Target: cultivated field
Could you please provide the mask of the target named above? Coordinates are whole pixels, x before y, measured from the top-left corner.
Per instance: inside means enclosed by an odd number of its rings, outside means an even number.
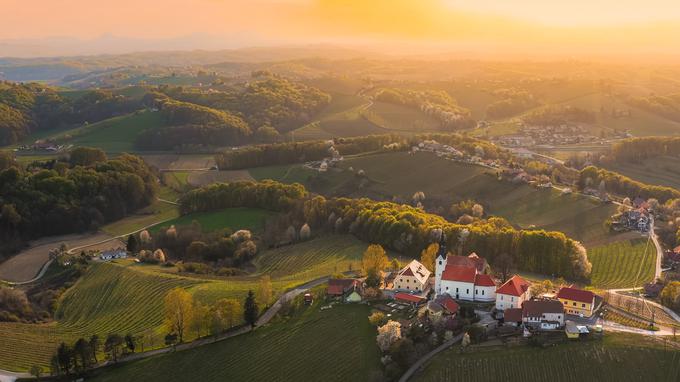
[[[214,155],[196,154],[185,154],[181,155],[177,154],[142,154],[141,157],[150,165],[162,170],[174,170],[178,171],[183,170],[191,170],[208,169],[215,165]]]
[[[680,351],[674,350],[664,351],[663,344],[638,335],[628,334],[606,333],[603,341],[573,342],[543,349],[525,346],[508,348],[501,347],[485,350],[473,350],[465,354],[460,354],[457,346],[437,356],[426,367],[423,373],[413,379],[419,381],[590,381],[677,381],[680,377]]]
[[[254,180],[254,179],[247,170],[234,170],[232,171],[193,171],[188,173],[187,183],[192,186],[201,186],[213,183],[220,182],[250,181]]]
[[[639,162],[628,162],[617,164],[608,165],[604,166],[606,169],[620,173],[635,180],[648,184],[665,186],[680,189],[680,158],[665,156],[663,157],[652,158]]]
[[[56,138],[64,140],[67,143],[81,146],[98,147],[109,153],[131,152],[134,151],[134,144],[136,137],[141,131],[154,128],[160,127],[164,124],[160,113],[144,112],[140,112],[118,117],[116,117],[67,131],[56,136]]]
[[[328,310],[320,311],[319,304],[303,308],[302,312],[293,319],[258,329],[254,332],[213,344],[190,350],[155,357],[105,370],[93,380],[105,382],[126,380],[155,381],[215,381],[219,380],[254,381],[357,381],[369,379],[379,368],[379,353],[375,343],[375,330],[368,322],[367,317],[370,313],[370,308],[364,305],[337,305]]]
[[[242,229],[259,230],[263,227],[265,219],[273,213],[265,210],[240,207],[242,208],[232,208],[219,211],[189,214],[181,216],[151,228],[149,232],[155,232],[167,228],[171,225],[181,226],[182,225],[190,225],[193,221],[197,221],[205,231],[213,231],[225,228],[230,228],[234,230]]]
[[[655,270],[656,250],[652,242],[648,244],[646,238],[628,241],[619,241],[588,249],[588,257],[592,264],[591,285],[597,288],[605,289],[637,287],[653,280]]]
[[[242,300],[249,290],[257,290],[260,274],[271,273],[273,291],[276,296],[284,291],[333,272],[337,263],[339,269],[354,259],[358,268],[362,254],[367,245],[350,236],[326,236],[287,248],[261,252],[256,262],[257,269],[253,275],[230,277],[200,277],[189,274],[177,274],[177,268],[152,265],[138,264],[130,260],[119,260],[108,263],[95,263],[74,286],[67,291],[61,300],[56,315],[56,322],[49,324],[0,323],[0,369],[13,370],[26,370],[35,363],[47,368],[51,356],[61,341],[72,341],[81,336],[90,336],[94,334],[104,337],[109,333],[153,334],[155,347],[160,346],[165,333],[162,327],[163,296],[171,289],[178,286],[189,290],[199,301],[210,304],[221,298],[235,298]],[[189,333],[190,340],[196,333]],[[362,314],[364,321],[367,314]]]

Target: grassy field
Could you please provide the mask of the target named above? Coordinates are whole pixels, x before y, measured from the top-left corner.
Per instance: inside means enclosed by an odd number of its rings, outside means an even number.
[[[162,325],[163,297],[171,289],[177,287],[186,288],[198,300],[208,304],[225,297],[243,299],[249,290],[257,290],[260,274],[272,274],[272,287],[275,295],[301,284],[327,275],[335,270],[336,266],[340,269],[353,261],[358,269],[361,256],[367,245],[350,236],[327,236],[294,246],[262,252],[255,263],[257,270],[250,276],[200,278],[185,274],[177,274],[177,268],[140,264],[127,260],[93,264],[78,282],[66,292],[60,301],[54,322],[49,324],[0,323],[0,369],[15,370],[26,370],[35,363],[46,367],[53,352],[61,341],[72,341],[81,336],[96,334],[103,338],[110,332],[140,334],[151,331],[155,337],[155,346],[160,346],[164,332]]]
[[[605,165],[606,169],[620,173],[635,180],[648,184],[672,187],[680,190],[680,158],[664,156],[662,157],[652,158],[639,162],[627,162],[619,164]]]
[[[653,280],[656,260],[656,250],[651,241],[648,246],[646,238],[628,241],[619,241],[596,247],[589,248],[588,256],[592,264],[591,285],[603,289],[637,287]]]
[[[331,103],[314,117],[314,121],[288,134],[291,139],[300,140],[305,140],[328,139],[336,137],[346,137],[385,133],[387,131],[366,120],[361,114],[361,111],[366,108],[367,102],[364,98],[354,95],[334,94]]]
[[[178,217],[174,219],[150,228],[150,232],[155,232],[173,225],[179,226],[184,225],[190,225],[193,221],[197,221],[205,231],[213,231],[225,228],[231,228],[234,230],[242,229],[257,230],[261,230],[264,224],[265,219],[273,213],[265,210],[240,207],[242,208],[232,208],[219,211],[189,214]]]
[[[144,112],[140,112],[122,116],[116,117],[63,132],[54,137],[67,143],[82,146],[98,147],[109,153],[131,152],[134,151],[134,143],[137,135],[143,130],[160,127],[164,124],[160,113]]]
[[[680,377],[680,352],[672,350],[665,352],[662,344],[646,337],[630,334],[607,333],[602,341],[573,342],[544,349],[525,346],[509,348],[499,347],[487,350],[474,350],[465,354],[460,354],[457,347],[437,355],[426,367],[423,373],[413,380],[420,381],[547,381],[677,381]]]
[[[138,211],[134,214],[104,226],[100,229],[113,236],[117,236],[129,233],[143,228],[153,224],[179,217],[179,212],[176,205],[158,200],[150,206]],[[162,199],[170,201],[175,201],[178,197],[177,193],[168,187],[162,187],[158,196]]]
[[[287,321],[261,328],[256,331],[217,343],[186,351],[160,356],[105,370],[93,380],[100,381],[222,381],[226,380],[247,381],[356,381],[367,380],[380,367],[379,352],[375,344],[375,330],[368,322],[367,317],[370,313],[370,308],[364,305],[339,305],[324,311],[319,311],[319,303],[306,308],[297,316]]]
[[[400,132],[420,132],[437,131],[440,127],[440,123],[435,119],[414,108],[382,102],[374,102],[365,112],[370,121],[379,126],[388,130]]]

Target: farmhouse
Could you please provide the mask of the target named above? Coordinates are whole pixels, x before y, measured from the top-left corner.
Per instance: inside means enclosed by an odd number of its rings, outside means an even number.
[[[435,292],[437,296],[448,294],[458,300],[489,302],[494,301],[496,297],[496,285],[493,279],[488,275],[481,272],[486,266],[486,261],[473,254],[468,257],[456,256],[446,256],[446,258],[440,253],[435,265]]]
[[[115,259],[120,259],[127,258],[127,252],[124,250],[119,248],[119,249],[103,251],[100,255],[100,259],[103,261],[107,261]]]
[[[590,317],[592,316],[595,303],[595,296],[592,292],[570,287],[562,287],[557,295],[557,299],[563,304],[565,312],[568,314],[577,315],[582,315],[586,317]]]
[[[355,279],[331,279],[328,281],[327,296],[344,298],[353,292],[361,286],[360,281]]]
[[[529,326],[535,329],[548,330],[558,329],[564,325],[564,309],[561,302],[555,300],[531,300],[523,302],[522,306],[522,322],[527,326]]]
[[[424,291],[429,285],[429,281],[431,273],[425,266],[416,260],[413,260],[405,267],[400,270],[395,277],[394,282],[394,289],[399,290],[407,290]]]
[[[523,302],[528,300],[530,296],[529,288],[530,284],[520,276],[514,275],[496,290],[496,309],[502,311],[513,308],[520,308]]]

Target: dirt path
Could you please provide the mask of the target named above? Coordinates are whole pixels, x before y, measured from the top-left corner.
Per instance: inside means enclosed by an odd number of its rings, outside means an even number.
[[[49,260],[49,251],[58,247],[65,242],[69,248],[79,248],[85,246],[91,246],[95,249],[107,249],[112,246],[117,247],[121,243],[110,243],[113,237],[104,233],[98,233],[94,234],[84,234],[66,235],[46,238],[38,240],[32,243],[30,247],[0,264],[0,280],[8,281],[14,283],[26,282],[36,277],[41,271]],[[104,242],[108,242],[108,245],[97,245]]]

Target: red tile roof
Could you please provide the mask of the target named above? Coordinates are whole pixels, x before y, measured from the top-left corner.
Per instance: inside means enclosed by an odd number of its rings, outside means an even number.
[[[435,301],[441,305],[448,311],[452,314],[456,314],[457,313],[459,309],[459,305],[450,295],[446,294],[437,298]]]
[[[473,253],[466,257],[464,256],[456,256],[448,255],[446,259],[446,264],[448,265],[470,267],[475,267],[479,272],[483,272],[486,265],[486,260],[480,257],[474,253]]]
[[[568,287],[564,287],[560,289],[557,295],[557,298],[560,298],[575,301],[586,303],[593,303],[594,295],[592,292],[584,290]]]
[[[330,279],[328,282],[327,294],[337,296],[342,295],[358,282],[354,279]]]
[[[424,302],[426,299],[423,297],[418,296],[409,294],[407,293],[399,292],[394,295],[394,299],[417,304]]]
[[[491,276],[486,274],[478,274],[476,275],[475,284],[477,286],[482,286],[487,287],[496,286],[496,284]]]
[[[518,275],[514,275],[496,290],[497,293],[514,296],[518,297],[525,293],[528,289],[530,284],[525,280]]]
[[[447,264],[442,274],[441,279],[451,281],[458,281],[471,283],[475,283],[476,273],[476,268],[463,266],[451,265]]]
[[[503,313],[505,322],[521,322],[522,320],[522,309],[518,308],[513,308],[509,309],[506,309]]]

